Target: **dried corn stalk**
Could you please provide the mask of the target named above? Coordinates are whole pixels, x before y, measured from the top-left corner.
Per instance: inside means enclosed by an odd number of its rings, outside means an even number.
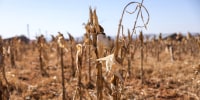
[[[74,51],[74,45],[75,41],[73,36],[69,33],[68,34],[70,41],[71,47],[70,45],[71,57],[71,61],[72,59],[71,63],[72,75],[74,78],[75,76],[75,71],[76,73],[74,62],[74,55],[73,57]]]
[[[82,100],[83,96],[82,89],[82,81],[81,83],[82,77],[82,73],[81,75],[82,71],[82,63],[83,51],[82,47],[83,48],[81,44],[77,44],[76,47],[77,51],[76,56],[76,64],[78,75],[78,84],[76,88],[76,93],[74,97],[74,99],[76,99],[78,94],[80,96],[78,96],[80,100]]]
[[[89,83],[91,80],[91,46],[92,40],[90,38],[90,33],[86,33],[85,35],[84,33],[84,44],[83,45],[88,48],[85,49],[86,53],[88,52],[88,59],[89,57],[88,62],[89,71],[88,69],[89,77]],[[86,56],[86,58],[87,58],[87,57]]]
[[[160,61],[160,56],[161,48],[162,38],[162,34],[160,32],[158,42],[157,47],[158,45],[157,52],[157,61]]]
[[[98,33],[102,33],[103,32],[103,28],[99,25],[98,18],[96,13],[96,9],[92,11],[91,7],[90,10],[90,23],[89,21],[86,27],[86,32],[90,32],[86,34],[90,34],[92,35],[92,39],[93,45],[95,49],[95,51],[94,49],[97,59],[99,58],[97,47],[97,35]],[[96,81],[97,89],[97,98],[98,100],[102,100],[103,98],[103,92],[102,94],[103,90],[102,92],[103,88],[102,71],[102,64],[98,62],[96,63],[97,69],[97,83]]]
[[[38,45],[39,55],[40,67],[42,75],[43,76],[49,76],[45,69],[44,68],[46,64],[45,61],[45,56],[44,56],[46,52],[45,51],[45,43],[46,41],[43,35],[42,34],[39,38],[38,36]]]
[[[144,77],[143,64],[143,54],[144,56],[143,51],[143,39],[144,41],[143,33],[141,31],[139,37],[140,41],[140,45],[141,55],[141,77],[140,75],[141,79],[141,80],[142,85],[144,81]]]
[[[5,51],[3,47],[3,41],[1,37],[0,38],[0,73],[2,74],[3,78],[2,78],[0,74],[0,99],[3,100],[9,100],[10,97],[8,89],[9,84],[7,78],[6,79],[5,68],[4,61]],[[6,84],[3,84],[3,81],[4,79]]]
[[[10,56],[11,66],[14,68],[16,68],[15,57],[15,51],[16,47],[15,46],[17,38],[16,37],[12,39],[10,43]]]
[[[57,42],[59,47],[60,53],[60,59],[61,69],[62,83],[62,99],[65,100],[67,99],[66,94],[67,96],[66,92],[67,94],[65,87],[65,83],[64,79],[65,81],[64,74],[64,64],[63,59],[64,51],[63,51],[65,48],[65,44],[64,46],[65,42],[65,41],[62,33],[59,32],[58,38]]]

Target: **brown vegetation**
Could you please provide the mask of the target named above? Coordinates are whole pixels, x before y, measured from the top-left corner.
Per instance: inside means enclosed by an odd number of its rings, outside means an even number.
[[[164,38],[160,33],[158,40],[156,37],[151,39],[140,31],[139,38],[132,38],[137,28],[137,17],[132,33],[129,29],[126,35],[123,31],[122,19],[128,5],[137,4],[140,9],[144,9],[148,12],[146,8],[141,3],[135,2],[130,2],[124,9],[120,22],[116,39],[114,40],[108,39],[101,25],[99,25],[96,9],[92,10],[92,8],[89,9],[89,22],[85,25],[86,33],[84,36],[84,40],[78,43],[71,34],[68,33],[69,41],[64,38],[62,33],[59,32],[57,37],[52,36],[52,41],[48,42],[47,43],[43,35],[37,38],[37,42],[31,42],[25,43],[25,41],[17,42],[16,38],[11,39],[11,42],[3,41],[0,37],[0,99],[6,100],[9,98],[12,100],[45,100],[49,99],[54,100],[75,100],[79,99],[92,100],[111,100],[146,99],[150,100],[161,99],[192,99],[199,100],[200,94],[200,35],[193,36],[188,32],[188,37],[178,34]],[[142,26],[147,28],[148,21]],[[99,38],[99,33],[104,38]],[[140,16],[142,10],[138,10]],[[100,39],[106,40],[102,43]],[[170,51],[166,53],[165,48]],[[107,43],[110,45],[105,45]]]

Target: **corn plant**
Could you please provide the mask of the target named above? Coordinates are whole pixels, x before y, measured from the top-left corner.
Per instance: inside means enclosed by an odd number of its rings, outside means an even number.
[[[162,38],[162,34],[160,32],[159,37],[157,47],[157,61],[159,62],[160,61],[160,57],[161,47]]]
[[[64,50],[66,47],[65,46],[65,42],[64,37],[62,33],[58,32],[59,33],[57,42],[59,47],[60,57],[61,72],[62,82],[62,99],[65,100],[67,99],[66,95],[67,97],[67,93],[65,87],[65,83],[64,79],[65,81],[64,72],[64,63],[63,58],[64,54]]]
[[[77,99],[78,98],[80,99],[78,100],[82,100],[83,96],[83,91],[82,93],[83,89],[83,85],[81,81],[82,81],[82,69],[83,55],[83,48],[82,44],[77,44],[76,47],[76,71],[78,79],[76,89],[75,94],[73,98],[73,100]]]
[[[151,48],[150,43],[151,45],[150,37],[151,36],[147,35],[145,36],[146,40],[144,43],[145,47],[145,55],[146,53],[145,58],[145,62],[147,62],[149,54],[149,52]]]
[[[18,38],[14,37],[16,38],[11,39],[10,46],[10,59],[12,68],[16,68],[15,57],[15,51],[16,47],[15,49],[16,39]]]
[[[38,41],[38,46],[39,56],[40,68],[42,76],[49,76],[45,69],[44,70],[45,64],[44,57],[45,53],[44,55],[45,51],[44,53],[45,46],[44,48],[46,40],[45,39],[43,35],[42,34],[39,38],[38,36],[38,40],[37,43]]]
[[[137,2],[131,2],[126,5],[123,10],[119,23],[117,34],[116,47],[117,48],[115,52],[115,58],[118,59],[117,54],[118,56],[119,45],[117,45],[119,40],[119,36],[122,25],[123,27],[122,23],[123,17],[125,13],[126,12],[130,14],[134,14],[137,10],[136,20],[135,18],[133,29],[131,34],[130,35],[130,39],[128,43],[127,42],[127,46],[128,48],[131,43],[132,43],[132,39],[133,33],[136,33],[136,28],[141,28],[143,27],[147,29],[147,25],[149,21],[149,15],[148,11],[144,5],[143,4],[144,0],[142,0],[141,3]],[[140,43],[141,51],[141,74],[142,84],[143,82],[143,77],[142,79],[143,73],[143,36],[141,31],[140,34],[140,41],[141,45]],[[137,4],[137,5],[134,11],[132,12],[126,11],[127,8],[131,5],[133,4]],[[148,16],[148,18],[146,22],[144,21],[142,9],[144,9],[146,12]],[[143,24],[143,26],[137,25],[137,23],[139,16],[141,17]]]
[[[87,33],[87,30],[85,35],[84,33],[84,44],[83,44],[85,47],[85,51],[86,55],[88,55],[89,56],[85,57],[87,61],[88,58],[88,70],[89,68],[88,72],[89,82],[92,82],[91,81],[91,44],[92,42],[90,37],[90,33]],[[89,54],[87,54],[87,53],[88,53]],[[91,83],[89,83],[89,84],[90,84]]]
[[[141,31],[139,36],[140,42],[140,48],[141,52],[140,50],[141,56],[140,54],[141,61],[140,65],[141,63],[141,73],[140,71],[141,82],[143,85],[144,81],[144,77],[143,64],[143,56],[144,58],[143,49],[143,39],[144,41],[143,33]]]
[[[174,60],[174,54],[173,41],[169,41],[169,49],[171,61],[172,63]]]
[[[74,62],[74,55],[73,57],[74,51],[74,45],[75,41],[73,36],[69,33],[68,34],[70,41],[70,46],[71,44],[70,48],[71,54],[71,61],[72,59],[71,63],[72,75],[74,78],[75,76],[75,71],[76,73]]]
[[[0,76],[0,99],[3,100],[9,100],[9,96],[10,97],[8,89],[9,83],[6,77],[5,68],[4,59],[5,53],[3,45],[3,41],[1,37],[0,38],[0,71],[1,73],[0,74],[2,74],[3,78]],[[5,80],[6,85],[3,85],[3,80]]]
[[[96,82],[97,88],[97,98],[98,100],[102,100],[103,98],[103,82],[102,78],[103,80],[102,75],[102,64],[100,63],[96,63],[97,69],[97,84]],[[96,14],[96,9],[94,10],[92,16],[93,14],[93,24],[95,28],[95,32],[93,34],[92,32],[93,41],[93,45],[96,49],[95,48],[95,53],[98,59],[99,57],[98,52],[99,52],[97,48],[97,34],[101,32],[100,27],[98,23],[98,18]]]
[[[126,5],[123,11],[119,24],[117,36],[115,44],[115,49],[113,54],[109,55],[106,57],[98,59],[96,60],[99,61],[106,60],[106,65],[109,69],[109,66],[113,66],[114,62],[115,64],[119,64],[118,67],[122,67],[123,69],[123,63],[124,59],[126,56],[126,51],[127,51],[130,44],[132,40],[132,33],[129,37],[129,41],[128,43],[124,42],[120,42],[119,36],[120,34],[120,30],[122,27],[122,36],[123,34],[123,26],[121,25],[124,13],[127,7],[131,4],[137,3],[141,5],[141,6],[137,6],[141,8],[140,9],[138,15],[140,14],[141,9],[142,5],[142,2],[141,4],[137,2],[130,2],[130,3]],[[122,69],[116,67],[112,69],[115,69],[115,71],[112,71],[112,72],[114,76],[113,81],[112,79],[112,84],[113,84],[118,87],[119,81],[116,80],[120,79],[123,83],[124,81],[120,73],[118,72]],[[117,99],[116,100],[120,99],[120,94],[118,91],[114,96],[113,94],[113,99]],[[135,31],[136,26],[136,22],[133,30]],[[146,27],[146,25],[148,22],[148,20],[146,24],[144,24],[144,27]],[[138,18],[137,16],[136,21]],[[109,62],[110,64],[107,63]],[[119,90],[114,90],[117,91]],[[142,14],[141,15],[142,17]]]
[[[90,6],[89,13],[89,17],[90,15],[89,21],[85,27],[86,31],[87,34],[91,34],[92,36],[92,44],[95,49],[94,51],[97,59],[99,58],[97,46],[97,35],[98,33],[102,33],[103,32],[103,28],[99,25],[98,20],[97,14],[96,13],[96,9],[93,10],[93,12]],[[97,98],[98,100],[102,100],[103,99],[103,95],[102,91],[103,93],[102,89],[103,90],[102,69],[102,64],[98,62],[96,63],[97,71],[97,79],[96,83],[97,89]]]

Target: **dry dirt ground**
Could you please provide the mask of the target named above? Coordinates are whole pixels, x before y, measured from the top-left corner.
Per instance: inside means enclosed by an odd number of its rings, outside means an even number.
[[[121,95],[121,100],[142,100],[146,99],[147,100],[199,100],[200,96],[200,54],[196,55],[195,57],[188,54],[181,54],[178,60],[175,54],[175,61],[171,63],[170,55],[164,52],[160,54],[161,61],[158,62],[154,55],[149,54],[147,59],[144,63],[144,83],[145,84],[141,85],[140,72],[140,52],[138,51],[135,55],[131,68],[131,76],[125,79],[125,81]],[[10,100],[62,100],[61,69],[60,64],[57,63],[58,60],[55,51],[48,51],[48,61],[45,67],[45,69],[49,75],[48,77],[43,77],[41,74],[39,63],[38,51],[30,49],[21,54],[22,58],[21,61],[16,61],[16,68],[12,68],[8,59],[7,58],[5,66],[6,68],[6,76],[10,85]],[[64,57],[64,61],[65,69],[64,67],[65,75],[65,86],[67,94],[66,94],[69,100],[72,99],[75,93],[77,84],[77,77],[72,78],[71,73],[71,57],[70,53],[65,53]],[[90,89],[84,89],[83,92],[83,99],[87,100],[91,99],[96,100],[96,73],[96,69],[93,61],[91,65],[92,69],[92,84],[95,86]],[[83,65],[82,79],[83,87],[87,88],[88,72],[88,63],[84,62]],[[104,100],[110,100],[112,95],[106,92],[106,88],[104,87]],[[127,63],[125,60],[125,68],[127,67]]]

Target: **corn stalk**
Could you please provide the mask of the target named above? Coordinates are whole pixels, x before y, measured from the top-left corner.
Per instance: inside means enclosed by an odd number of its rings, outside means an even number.
[[[0,98],[2,100],[9,100],[9,96],[10,97],[8,89],[9,83],[6,77],[5,69],[4,60],[4,56],[5,54],[3,48],[3,41],[1,37],[0,38],[0,72],[1,72],[3,76],[3,79],[1,79],[2,78],[0,75]],[[4,86],[3,84],[3,80],[4,79],[7,86]]]
[[[148,49],[149,36],[147,34],[146,37],[146,42],[144,43],[145,47],[145,55],[146,53],[145,58],[145,62],[147,62],[148,58],[148,51],[149,47]]]
[[[84,33],[84,42],[85,48],[85,52],[88,53],[88,59],[87,57],[88,61],[88,70],[89,68],[88,72],[89,82],[91,82],[91,43],[92,45],[91,41],[92,42],[90,38],[91,34],[90,36],[90,33],[86,33],[85,35]]]
[[[61,58],[60,62],[61,66],[61,71],[62,81],[63,95],[63,100],[66,100],[66,95],[65,97],[66,94],[65,85],[64,78],[65,80],[64,75],[64,68],[63,57],[64,53],[63,52],[63,48],[60,48],[60,60]]]
[[[140,50],[141,54],[140,57],[141,55],[141,63],[140,61],[141,67],[141,73],[140,71],[141,82],[143,85],[144,81],[144,77],[143,64],[143,54],[144,56],[143,51],[143,38],[144,40],[143,33],[141,31],[139,36],[140,42],[140,48],[141,52]]]
[[[89,70],[89,81],[91,81],[91,63],[90,65],[91,59],[90,60],[91,54],[91,47],[90,49],[91,45],[90,47],[91,43],[90,38],[90,32],[89,34],[89,38],[88,36],[89,40],[89,45],[88,50],[88,54],[89,58],[88,56],[89,60],[88,62],[89,66],[88,64]]]
[[[161,33],[160,33],[157,46],[158,46],[157,49],[157,61],[159,62],[160,61],[160,57],[161,47],[162,35]]]
[[[126,5],[123,10],[119,23],[117,35],[116,44],[115,57],[118,62],[119,62],[117,55],[118,57],[119,46],[119,42],[118,44],[119,40],[120,30],[121,30],[123,17],[125,13],[125,11],[130,14],[132,14],[136,12],[138,8],[139,8],[138,12],[136,16],[136,20],[135,20],[132,32],[130,35],[130,38],[128,43],[127,44],[127,48],[129,48],[129,46],[132,42],[132,38],[133,34],[134,33],[136,32],[136,28],[141,28],[145,27],[143,28],[147,29],[147,25],[149,21],[149,15],[148,11],[144,5],[143,7],[143,2],[145,0],[142,0],[142,2],[141,3],[137,2],[131,2]],[[131,5],[133,4],[137,4],[137,5],[134,11],[133,12],[129,12],[125,10]],[[142,14],[142,10],[143,8],[146,12],[148,16],[148,18],[146,22],[144,22],[143,13]],[[140,16],[143,22],[143,26],[138,26],[137,23],[139,16]],[[141,41],[141,45],[140,43],[141,47],[141,57],[144,57],[143,56],[143,38],[141,38],[142,39]],[[142,58],[141,62],[142,67],[143,66],[143,59],[144,58]],[[141,69],[142,71],[143,69],[143,67]],[[143,71],[142,72],[141,74],[143,74]],[[143,80],[142,81],[143,83]]]
[[[16,38],[15,40],[16,37],[12,39],[10,45],[10,59],[12,68],[16,68],[15,57],[15,46]]]
[[[39,38],[38,36],[38,42],[39,56],[40,68],[42,76],[49,76],[47,72],[46,72],[44,68],[45,64],[44,57],[44,51],[45,39],[42,34]]]
[[[76,47],[77,50],[76,55],[76,63],[78,75],[78,82],[76,87],[75,94],[73,98],[73,100],[74,100],[78,97],[76,96],[79,95],[79,100],[82,100],[83,96],[83,91],[82,93],[83,88],[82,90],[83,86],[83,85],[81,81],[82,79],[82,66],[83,52],[83,48],[81,44],[77,44]]]
[[[65,47],[64,43],[64,39],[63,34],[62,35],[59,31],[58,39],[57,43],[58,41],[58,43],[60,54],[60,61],[61,69],[62,83],[62,99],[65,100],[67,99],[66,94],[67,96],[65,87],[65,83],[64,79],[65,81],[64,72],[64,64],[63,59],[64,51],[63,51]]]
[[[174,60],[174,50],[173,43],[172,42],[174,41],[170,41],[169,46],[170,55],[171,61],[172,63]]]
[[[93,12],[90,6],[90,10],[89,8],[90,12],[89,14],[90,18],[90,22],[88,22],[88,24],[86,26],[86,30],[87,34],[90,34],[91,33],[93,38],[93,42],[92,40],[93,44],[92,42],[93,45],[95,49],[96,58],[98,59],[99,58],[97,46],[97,34],[103,32],[103,27],[102,30],[98,22],[98,18],[96,14],[96,10],[95,8]],[[103,90],[102,92],[103,88],[103,84],[102,69],[102,64],[100,62],[96,62],[97,72],[97,79],[96,83],[97,89],[97,99],[99,100],[103,100],[103,92],[102,94]]]
[[[74,78],[75,76],[75,71],[76,73],[74,62],[74,55],[73,57],[74,52],[74,48],[73,45],[74,47],[74,42],[75,42],[74,38],[69,32],[68,34],[70,41],[71,47],[70,45],[71,57],[71,61],[72,59],[71,63],[72,75]]]

